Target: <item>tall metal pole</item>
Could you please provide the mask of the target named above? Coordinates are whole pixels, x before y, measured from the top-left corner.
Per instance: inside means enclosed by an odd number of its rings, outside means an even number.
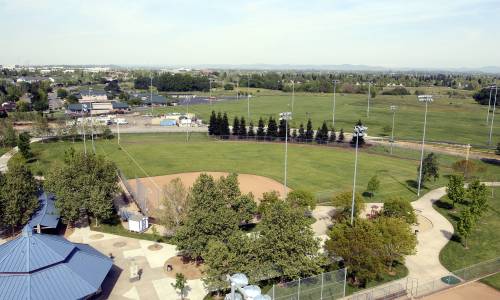
[[[395,106],[391,106],[391,110],[393,110],[392,126],[391,137],[391,142],[390,153],[392,156],[393,152],[394,135],[394,131],[395,117],[396,108]]]
[[[489,140],[488,145],[491,145],[492,141],[492,133],[494,121],[495,114],[496,104],[497,97],[498,87],[495,87],[495,95],[493,105],[493,110],[491,120],[491,124],[489,134]]]
[[[239,100],[239,80],[238,78],[237,85],[237,94],[236,97],[237,95],[237,100]]]
[[[119,122],[117,122],[117,134],[118,136],[117,141],[119,145],[120,143],[120,131]]]
[[[210,77],[209,79],[209,99],[210,107],[212,110],[212,81]]]
[[[368,85],[369,86],[368,93],[367,111],[367,117],[369,117],[370,105],[371,89],[371,82],[369,82]]]
[[[492,96],[493,86],[490,86],[490,92],[489,97],[488,108],[486,120],[486,124],[489,124],[489,117],[491,106],[491,100]]]
[[[422,177],[423,160],[424,152],[425,139],[426,129],[426,124],[428,107],[428,103],[426,100],[425,105],[425,113],[424,120],[423,135],[422,139],[421,152],[420,165],[419,172],[418,187],[417,196],[420,196],[421,185]]]
[[[294,82],[292,79],[292,96],[291,111],[293,115],[294,109],[294,97],[295,99],[294,92]]]
[[[186,123],[186,142],[188,142],[189,136],[189,128],[190,124]],[[189,110],[189,104],[190,98],[188,95],[187,99],[186,114],[186,118],[188,118]]]
[[[248,75],[247,82],[247,122],[250,122],[250,94],[249,85],[250,75]]]
[[[151,117],[153,117],[153,108],[152,93],[152,81],[153,77],[151,72],[150,77],[150,97],[151,113]]]
[[[284,198],[288,197],[287,196],[287,161],[288,143],[288,117],[284,115],[285,119],[285,154],[284,173]]]
[[[95,155],[96,150],[95,152],[94,135],[94,123],[92,111],[92,102],[90,102],[90,110],[91,128],[91,136],[92,148]],[[90,93],[90,91],[91,89],[89,84],[89,99],[91,98]]]
[[[357,169],[358,153],[358,151],[359,133],[360,132],[356,131],[356,142],[355,159],[355,163],[354,174],[353,183],[352,198],[351,215],[351,219],[350,221],[351,225],[353,224],[354,216],[355,196],[356,184]]]
[[[335,120],[335,116],[336,98],[336,85],[338,81],[339,80],[333,80],[334,87],[333,96],[332,114],[332,128],[334,128]]]
[[[85,157],[87,154],[86,141],[86,137],[85,120],[85,113],[83,109],[82,110],[82,120],[83,136],[84,147],[84,151]]]

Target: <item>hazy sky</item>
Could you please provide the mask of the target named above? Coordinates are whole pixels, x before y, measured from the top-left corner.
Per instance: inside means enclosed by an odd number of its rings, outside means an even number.
[[[0,0],[0,64],[150,64],[173,65],[214,64],[361,64],[394,67],[475,67],[500,64],[500,0],[495,0],[364,0],[257,0],[253,1],[233,0],[152,0],[148,1],[108,0],[50,0]]]

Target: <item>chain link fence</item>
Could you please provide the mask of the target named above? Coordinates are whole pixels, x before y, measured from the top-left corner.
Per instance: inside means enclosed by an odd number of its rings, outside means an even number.
[[[268,291],[267,295],[271,297],[274,300],[305,300],[338,299],[345,297],[346,279],[346,270],[344,269],[334,271],[297,280],[275,285]]]
[[[145,184],[144,184],[143,180],[147,180],[145,179],[136,177],[133,181],[129,181],[125,174],[120,170],[118,170],[118,174],[122,183],[129,194],[133,199],[141,211],[145,216],[151,217],[153,212],[155,208],[159,208],[160,202],[162,195],[161,191],[155,187],[151,187]]]

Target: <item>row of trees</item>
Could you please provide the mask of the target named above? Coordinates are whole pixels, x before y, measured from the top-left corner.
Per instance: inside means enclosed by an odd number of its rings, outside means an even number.
[[[345,192],[336,196],[332,202],[336,209],[333,215],[334,226],[328,234],[329,238],[326,242],[325,247],[329,256],[333,259],[342,258],[341,266],[347,267],[350,273],[351,282],[357,285],[365,286],[368,281],[380,278],[385,272],[392,272],[392,268],[399,264],[403,264],[405,255],[414,254],[417,241],[415,236],[411,231],[410,224],[416,223],[416,216],[409,201],[401,198],[392,198],[385,202],[383,210],[378,214],[373,215],[368,219],[363,219],[359,217],[365,205],[362,196],[357,193],[355,200],[354,215],[355,219],[354,223],[350,224],[352,192]]]
[[[303,142],[310,142],[315,141],[320,144],[331,142],[344,142],[345,136],[342,128],[337,136],[335,129],[329,130],[325,122],[314,132],[311,120],[309,119],[305,128],[301,123],[298,129],[290,129],[283,118],[278,121],[271,116],[266,124],[262,118],[259,118],[257,129],[251,121],[247,127],[245,117],[234,117],[232,129],[230,129],[227,114],[216,113],[212,111],[209,122],[208,130],[210,135],[220,136],[227,139],[230,135],[240,138],[254,138],[258,140],[274,140],[278,139],[284,141],[286,136],[292,141]],[[360,137],[360,146],[364,143],[363,137]]]
[[[209,91],[209,78],[206,76],[195,76],[188,74],[178,74],[164,73],[160,75],[153,78],[153,84],[157,89],[158,91],[165,92],[172,92],[195,91]],[[146,76],[138,76],[134,81],[134,89],[149,89],[151,82],[151,78]]]
[[[11,123],[4,120],[0,121],[0,146],[8,148],[12,148],[17,146],[23,158],[28,159],[32,158],[33,155],[31,151],[30,144],[31,135],[27,132],[23,132],[18,135]]]
[[[457,223],[457,231],[463,239],[464,247],[467,248],[467,240],[474,228],[477,222],[485,213],[488,209],[488,203],[487,190],[485,185],[481,184],[479,180],[475,180],[466,187],[465,189],[463,176],[459,175],[451,175],[447,187],[447,197],[451,200],[453,209],[458,203],[464,206],[460,213]]]

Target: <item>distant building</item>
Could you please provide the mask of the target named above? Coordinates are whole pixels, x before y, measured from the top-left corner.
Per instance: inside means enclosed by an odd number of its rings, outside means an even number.
[[[88,113],[94,115],[100,115],[114,113],[122,113],[126,112],[130,110],[130,108],[128,104],[116,101],[111,101],[107,100],[106,102],[97,102],[93,103],[89,102],[83,103],[69,104],[66,110],[66,114],[75,116],[79,116],[83,114],[83,104],[86,104],[88,109]]]
[[[145,105],[151,105],[151,101],[153,105],[154,106],[166,106],[168,102],[166,97],[165,97],[161,95],[152,95],[152,101],[151,100],[151,95],[149,94],[144,94],[134,93],[129,96],[132,98],[140,99],[144,106]]]
[[[0,299],[6,300],[23,299],[27,300],[36,299],[66,300],[71,299],[87,299],[100,293],[102,284],[110,271],[113,264],[111,259],[86,244],[73,243],[60,236],[54,235],[33,233],[33,229],[30,225],[26,225],[21,234],[16,238],[0,246]]]
[[[79,99],[80,104],[81,103],[92,102],[105,102],[109,101],[106,92],[102,91],[95,91],[92,90],[88,91],[81,91],[80,93],[81,99]]]

